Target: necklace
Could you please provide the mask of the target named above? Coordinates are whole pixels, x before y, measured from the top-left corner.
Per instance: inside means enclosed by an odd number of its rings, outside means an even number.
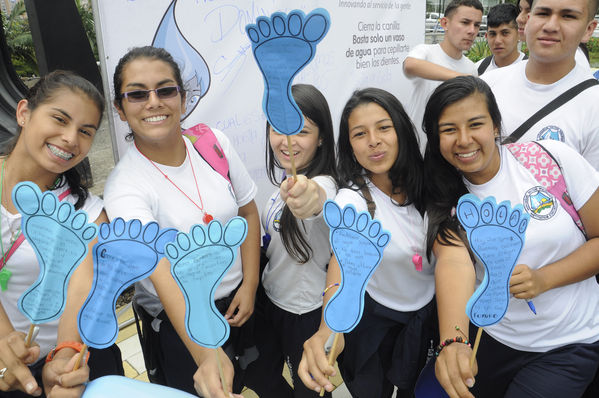
[[[187,145],[185,145],[186,156],[189,160],[196,187],[197,193],[200,201],[199,205],[188,195],[173,181],[169,177],[169,176],[160,169],[155,163],[139,150],[136,143],[134,144],[139,153],[151,163],[172,185],[178,190],[191,202],[202,212],[203,216],[202,220],[205,224],[209,224],[213,220],[213,216],[207,213],[204,209],[203,201],[200,192],[192,160],[189,155]]]
[[[414,253],[412,257],[412,263],[414,264],[415,268],[418,272],[421,272],[423,268],[423,259],[421,255],[418,251],[416,245],[413,245],[412,237],[406,232],[402,228],[402,231],[408,240],[409,245],[410,244],[411,248]],[[409,211],[409,208],[406,207],[406,210],[408,218],[408,222],[410,226],[414,225],[416,224],[412,224],[412,218]]]

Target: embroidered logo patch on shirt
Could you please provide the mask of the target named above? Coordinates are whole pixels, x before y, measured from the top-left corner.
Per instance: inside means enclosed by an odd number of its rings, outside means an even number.
[[[555,214],[557,210],[557,202],[552,194],[550,194],[543,186],[535,186],[527,191],[525,194],[522,202],[527,213],[536,220],[546,220],[552,218]]]

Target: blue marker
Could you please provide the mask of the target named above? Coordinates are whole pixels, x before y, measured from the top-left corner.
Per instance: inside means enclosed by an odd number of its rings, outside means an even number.
[[[533,300],[526,300],[527,303],[532,312],[536,315],[537,314],[536,309],[532,301]]]

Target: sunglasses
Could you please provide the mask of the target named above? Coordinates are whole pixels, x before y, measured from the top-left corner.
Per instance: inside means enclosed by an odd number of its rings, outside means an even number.
[[[151,92],[155,92],[155,93],[159,99],[165,99],[174,97],[178,94],[180,90],[180,86],[167,86],[149,90],[138,90],[126,92],[122,93],[122,96],[132,103],[139,102],[143,102],[148,100]]]

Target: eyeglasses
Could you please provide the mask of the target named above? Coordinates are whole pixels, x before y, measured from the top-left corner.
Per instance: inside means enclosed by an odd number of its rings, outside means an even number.
[[[138,90],[121,93],[122,97],[126,98],[130,103],[143,102],[148,100],[151,92],[155,92],[155,93],[159,99],[165,99],[174,97],[178,94],[180,90],[180,86],[167,86],[149,90]]]

